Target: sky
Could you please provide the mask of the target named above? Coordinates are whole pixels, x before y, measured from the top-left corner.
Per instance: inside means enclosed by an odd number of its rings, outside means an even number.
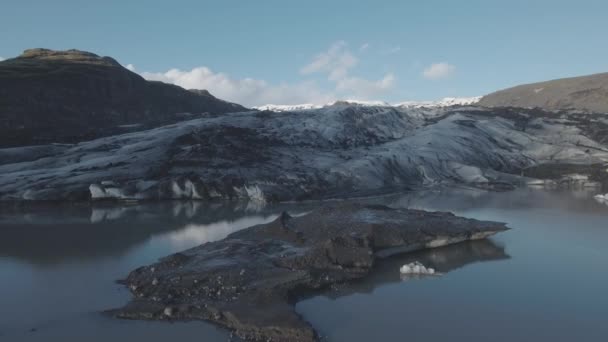
[[[510,0],[342,1],[338,0],[276,1],[265,0],[169,1],[0,0],[0,58],[13,58],[27,48],[80,49],[115,58],[123,65],[147,78],[174,83],[187,88],[207,89],[218,97],[250,106],[269,104],[325,103],[338,99],[379,100],[390,102],[476,96],[519,84],[608,71],[608,0]]]

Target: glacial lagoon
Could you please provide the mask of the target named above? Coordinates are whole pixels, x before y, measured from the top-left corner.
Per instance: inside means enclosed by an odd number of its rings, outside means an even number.
[[[446,211],[472,218],[505,222],[513,229],[490,239],[466,243],[394,257],[380,263],[370,276],[349,286],[335,288],[301,299],[295,308],[328,341],[402,341],[443,341],[447,340],[491,341],[603,341],[608,334],[608,297],[604,294],[608,276],[605,271],[608,260],[608,206],[593,199],[593,191],[553,191],[523,189],[507,192],[492,192],[456,188],[446,190],[401,194],[362,200],[391,206]],[[3,206],[0,213],[0,341],[63,341],[67,340],[114,341],[142,340],[151,341],[228,341],[230,332],[204,322],[173,323],[118,320],[99,314],[104,310],[124,305],[131,296],[127,289],[116,282],[135,268],[155,261],[160,257],[209,241],[219,240],[234,231],[273,220],[284,210],[294,214],[307,212],[326,203],[312,202],[263,206],[253,203],[161,202],[157,203],[37,205],[25,207]],[[426,277],[404,276],[399,273],[399,266],[415,261],[434,267],[440,274]]]

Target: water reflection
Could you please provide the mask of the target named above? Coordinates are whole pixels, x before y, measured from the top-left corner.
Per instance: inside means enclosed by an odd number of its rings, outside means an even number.
[[[0,257],[12,257],[35,264],[44,265],[65,262],[75,259],[82,260],[123,255],[133,248],[150,240],[159,240],[168,239],[174,243],[175,248],[188,248],[204,242],[218,240],[232,232],[256,224],[268,222],[285,209],[295,214],[309,209],[316,204],[262,206],[249,203],[207,203],[193,201],[184,202],[141,203],[128,205],[114,204],[74,205],[37,205],[26,207],[0,207]]]
[[[533,340],[540,341],[603,341],[607,335],[608,299],[604,294],[608,277],[603,270],[608,260],[605,246],[608,242],[608,207],[593,200],[594,191],[565,192],[524,189],[506,193],[494,193],[462,188],[440,191],[429,191],[365,199],[366,202],[393,206],[450,211],[469,217],[507,222],[514,229],[493,239],[466,243],[383,260],[368,277],[347,287],[298,302],[298,310],[332,341],[402,340],[406,337],[413,340],[428,341],[463,340],[484,341],[490,338],[497,341]],[[183,341],[226,341],[227,332],[204,323],[172,324],[110,320],[95,314],[101,310],[121,306],[131,297],[127,290],[113,282],[137,267],[152,262],[168,254],[221,238],[238,229],[272,220],[283,210],[298,214],[326,204],[317,202],[272,206],[243,203],[161,202],[162,203],[37,205],[25,207],[0,206],[0,341],[89,341],[132,340],[163,341],[171,338]],[[441,272],[442,276],[403,282],[399,273],[399,266],[416,260]]]
[[[588,213],[605,213],[605,207],[593,198],[597,193],[597,189],[555,190],[549,191],[541,189],[529,188],[523,188],[503,193],[488,192],[472,188],[461,187],[406,193],[385,197],[377,200],[388,206],[452,211],[461,213],[478,208],[497,208],[515,210],[531,208],[538,209],[548,209],[552,210],[559,209]]]
[[[489,239],[483,240],[471,241],[439,248],[420,251],[397,256],[381,260],[370,274],[370,275],[346,287],[325,293],[322,295],[333,299],[356,293],[371,293],[377,288],[392,283],[398,283],[404,281],[425,278],[431,279],[435,277],[440,277],[450,272],[474,263],[483,262],[505,260],[511,258],[505,251],[504,247]],[[425,276],[409,275],[401,275],[399,269],[402,265],[410,263],[416,261],[420,262],[425,266],[434,268],[440,275]]]
[[[608,262],[608,253],[605,247],[608,242],[608,207],[593,200],[594,191],[550,191],[526,189],[503,193],[490,193],[467,189],[457,189],[453,191],[432,191],[395,196],[385,199],[390,205],[435,210],[449,210],[468,217],[506,222],[514,229],[501,234],[473,249],[471,244],[460,244],[446,248],[455,251],[433,257],[433,249],[418,255],[405,255],[379,265],[370,278],[356,284],[353,290],[308,298],[296,304],[298,312],[315,326],[327,341],[397,341],[408,340],[429,342],[454,340],[461,341],[604,341],[608,333],[608,298],[604,294],[608,275],[602,271]],[[426,265],[450,271],[439,277],[424,277],[402,283],[398,270],[401,265],[417,260]],[[496,257],[501,262],[481,262],[471,265],[478,255]],[[447,262],[443,267],[440,259]]]
[[[217,241],[223,239],[230,234],[239,230],[256,225],[270,222],[277,218],[279,214],[272,214],[265,216],[256,216],[246,217],[230,221],[226,220],[214,223],[204,225],[198,224],[188,224],[183,228],[163,235],[158,238],[162,239],[167,238],[175,248],[184,249],[209,242]]]
[[[84,340],[90,341],[133,340],[162,341],[172,336],[183,341],[199,341],[202,335],[207,341],[225,341],[228,333],[209,324],[198,322],[177,326],[154,322],[127,322],[108,319],[97,314],[103,310],[123,305],[130,297],[130,293],[114,281],[122,278],[135,268],[169,254],[207,242],[219,240],[234,231],[272,220],[284,209],[296,213],[306,210],[306,206],[253,206],[239,203],[166,202],[122,205],[100,203],[95,205],[38,205],[26,207],[0,207],[0,318],[0,340],[6,337],[11,341],[51,341]]]

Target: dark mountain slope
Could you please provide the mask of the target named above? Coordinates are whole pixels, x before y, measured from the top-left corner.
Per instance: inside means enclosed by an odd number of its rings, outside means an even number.
[[[123,67],[114,59],[76,50],[60,51],[41,49],[27,50],[18,57],[0,62],[0,146],[30,145],[57,142],[65,143],[82,141],[132,130],[145,129],[179,121],[203,113],[220,114],[246,110],[242,106],[217,99],[206,91],[189,91],[174,85],[148,81]]]
[[[560,79],[530,84],[522,85],[507,89],[498,91],[483,97],[478,104],[482,106],[491,107],[536,107],[552,111],[559,111],[572,109],[600,113],[608,113],[608,73],[601,73],[585,76]]]

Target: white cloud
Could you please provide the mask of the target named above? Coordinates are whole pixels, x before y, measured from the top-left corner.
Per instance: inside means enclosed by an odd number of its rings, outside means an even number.
[[[394,54],[399,52],[401,51],[401,47],[399,46],[396,46],[389,48],[383,51],[382,53],[386,55]]]
[[[271,84],[264,80],[249,78],[234,78],[225,73],[215,72],[207,67],[199,67],[189,70],[172,69],[162,73],[143,72],[139,73],[145,78],[178,85],[187,89],[206,89],[219,98],[252,107],[268,104],[284,104],[289,105],[305,103],[324,104],[341,98],[366,99],[384,94],[393,88],[395,81],[395,77],[391,72],[378,80],[370,80],[350,75],[351,71],[358,63],[357,57],[349,50],[346,42],[338,41],[331,45],[327,51],[317,54],[310,63],[300,69],[300,75],[309,76],[313,74],[321,74],[326,76],[328,84],[322,88],[318,82],[306,79],[298,82],[288,83]],[[130,64],[125,67],[135,72],[135,67]]]
[[[172,69],[164,73],[154,73],[146,72],[140,73],[144,78],[175,84],[187,89],[206,89],[219,98],[249,106],[255,106],[267,104],[287,104],[310,103],[321,104],[332,101],[336,98],[330,93],[322,92],[315,82],[303,82],[292,84],[287,83],[272,85],[263,80],[249,78],[235,79],[224,73],[217,73],[206,67],[200,67],[187,71],[176,69]]]
[[[0,61],[2,61],[6,59],[0,56]]]
[[[125,68],[133,72],[136,72],[136,69],[134,65],[133,64],[129,64],[125,66]]]
[[[436,63],[432,64],[423,70],[422,74],[424,78],[431,80],[436,80],[446,78],[450,76],[455,70],[455,66],[452,65],[446,62]]]
[[[393,88],[395,81],[395,77],[391,72],[381,79],[376,81],[364,79],[356,77],[348,77],[337,81],[336,88],[340,93],[348,94],[352,94],[351,97],[354,96],[363,99],[367,99],[371,96],[378,96],[388,91]]]
[[[354,67],[358,63],[358,59],[348,50],[346,42],[342,41],[339,41],[332,44],[328,51],[321,53],[314,57],[312,62],[302,67],[300,71],[302,75],[307,75],[320,72],[324,72],[328,73],[328,80],[335,81],[345,77],[346,77],[350,69]]]
[[[394,86],[395,80],[395,76],[391,73],[386,74],[381,80],[370,80],[352,76],[349,71],[357,65],[358,60],[348,48],[347,42],[339,41],[331,45],[327,51],[319,54],[313,58],[312,62],[302,68],[301,73],[305,75],[315,73],[327,73],[328,80],[334,83],[336,92],[341,95],[345,95],[351,98],[356,97],[362,99],[366,99],[372,96],[377,96],[390,90]],[[369,48],[369,44],[365,43],[358,49],[361,51]]]
[[[365,50],[369,49],[370,45],[369,43],[365,43],[361,45],[359,49],[360,52],[367,51]]]

